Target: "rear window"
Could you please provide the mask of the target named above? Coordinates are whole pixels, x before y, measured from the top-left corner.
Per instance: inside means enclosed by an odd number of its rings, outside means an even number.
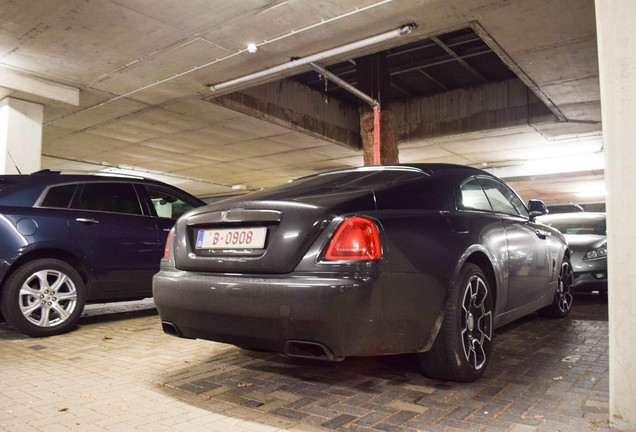
[[[344,192],[360,190],[378,190],[387,189],[393,186],[428,177],[428,175],[419,170],[409,169],[393,169],[389,170],[379,169],[362,169],[347,171],[339,171],[311,176],[301,178],[279,186],[268,189],[256,195],[249,195],[253,199],[264,198],[273,199],[291,196],[297,197],[304,195],[319,195],[337,192]]]
[[[347,189],[375,189],[383,187],[389,187],[396,184],[402,184],[409,181],[423,178],[427,176],[421,172],[409,170],[390,170],[368,171],[361,170],[353,172],[344,172],[321,175],[304,179],[300,179],[296,182],[303,182],[310,183],[317,187],[321,187],[328,191]]]
[[[66,208],[68,207],[70,203],[74,193],[77,186],[76,184],[71,184],[67,185],[55,186],[48,189],[44,198],[40,204],[41,207]]]

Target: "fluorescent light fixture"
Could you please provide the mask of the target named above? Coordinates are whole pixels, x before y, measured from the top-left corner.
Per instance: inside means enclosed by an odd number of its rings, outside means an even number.
[[[224,82],[207,86],[212,91],[217,91],[241,85],[266,78],[285,71],[310,64],[318,61],[358,50],[395,38],[404,37],[410,34],[417,26],[416,24],[406,24],[394,30],[355,42],[338,47],[302,58],[296,59],[286,63]]]
[[[599,197],[603,197],[607,195],[607,191],[605,190],[593,190],[591,191],[584,191],[578,192],[575,194],[579,197],[584,198]]]
[[[566,157],[539,159],[527,161],[523,164],[498,167],[485,168],[485,170],[501,178],[508,178],[566,173],[599,170],[603,170],[605,166],[604,156],[602,152],[583,155],[577,155]]]
[[[247,49],[249,53],[254,53],[256,52],[258,48],[257,48],[256,44],[252,43],[250,43],[249,45],[248,43]]]
[[[604,169],[604,156],[602,153],[583,155],[533,160],[523,164],[532,171],[536,175],[558,173],[575,172],[593,170],[599,170]]]

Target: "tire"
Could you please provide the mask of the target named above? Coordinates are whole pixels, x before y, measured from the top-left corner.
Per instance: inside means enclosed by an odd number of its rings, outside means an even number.
[[[565,256],[562,262],[558,280],[557,290],[556,291],[552,303],[548,306],[543,308],[538,311],[541,316],[553,318],[563,318],[568,315],[572,307],[574,296],[574,276],[572,267],[570,262],[569,257]]]
[[[474,264],[468,262],[462,269],[458,278],[457,284],[450,287],[450,294],[440,330],[430,351],[418,354],[420,367],[425,375],[431,378],[461,382],[473,382],[482,376],[488,364],[492,349],[493,319],[493,306],[492,295],[487,278],[481,268]]]
[[[78,272],[70,265],[62,261],[54,259],[37,259],[21,266],[6,281],[2,295],[2,313],[9,324],[21,330],[26,334],[33,337],[44,337],[60,334],[68,331],[76,324],[84,308],[86,297],[85,284]]]

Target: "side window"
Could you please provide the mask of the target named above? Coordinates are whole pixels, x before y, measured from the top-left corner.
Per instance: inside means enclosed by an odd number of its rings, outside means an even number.
[[[484,192],[477,179],[473,179],[461,185],[461,201],[459,204],[459,208],[470,210],[477,210],[492,211],[490,204]]]
[[[148,185],[144,184],[143,187],[147,190],[154,208],[159,217],[175,219],[177,218],[187,211],[201,205],[198,201],[194,201],[186,195],[179,194],[176,192],[167,188],[155,185]]]
[[[73,208],[88,210],[141,215],[142,213],[139,200],[132,184],[122,183],[88,183],[83,186],[79,199],[74,200]]]
[[[68,184],[70,185],[65,185],[50,187],[46,193],[46,196],[42,200],[39,206],[41,207],[62,208],[67,208],[69,205],[74,193],[77,186],[76,184]]]
[[[513,191],[503,184],[491,179],[482,179],[481,181],[485,192],[495,212],[519,216],[523,216],[528,217],[528,213],[525,207],[521,201]]]

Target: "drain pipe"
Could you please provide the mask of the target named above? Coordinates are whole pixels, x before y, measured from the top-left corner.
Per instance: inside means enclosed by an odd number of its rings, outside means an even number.
[[[403,37],[409,34],[417,27],[416,24],[406,24],[397,29],[365,39],[335,48],[303,58],[291,60],[291,61],[277,66],[224,82],[207,86],[209,89],[214,92],[229,88],[234,87],[267,77],[302,66],[349,52],[351,52],[398,37]]]
[[[377,166],[381,165],[380,156],[380,105],[376,105],[373,107],[374,111],[374,118],[373,141],[373,165]]]
[[[324,77],[327,78],[339,86],[353,94],[372,106],[374,111],[373,144],[373,163],[376,167],[380,165],[380,104],[378,100],[371,97],[350,84],[336,75],[328,71],[324,68],[312,62],[308,64],[309,66]]]
[[[373,107],[381,105],[378,101],[369,96],[350,84],[336,75],[328,71],[324,68],[312,62],[308,64],[311,68],[323,76],[361,99]]]

